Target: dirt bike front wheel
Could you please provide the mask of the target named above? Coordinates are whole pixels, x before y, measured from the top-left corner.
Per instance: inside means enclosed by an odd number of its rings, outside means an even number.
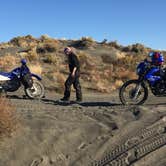
[[[120,101],[121,101],[123,105],[138,105],[142,104],[147,100],[148,96],[148,90],[146,86],[144,85],[146,84],[141,83],[137,80],[131,80],[126,82],[125,82],[120,89],[119,94]]]

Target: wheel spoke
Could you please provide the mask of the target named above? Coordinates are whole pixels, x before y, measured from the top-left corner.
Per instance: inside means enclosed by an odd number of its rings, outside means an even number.
[[[28,97],[33,98],[42,98],[44,95],[44,89],[43,85],[39,82],[38,81],[34,81],[33,86],[32,88],[29,88],[25,90]]]
[[[120,90],[120,99],[123,104],[127,104],[128,105],[132,104],[136,105],[134,104],[139,104],[145,101],[147,97],[147,89],[141,84],[135,80],[131,80],[131,81],[126,82],[122,87]]]

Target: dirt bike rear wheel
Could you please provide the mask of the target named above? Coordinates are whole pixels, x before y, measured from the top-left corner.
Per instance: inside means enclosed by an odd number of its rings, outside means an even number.
[[[36,80],[33,80],[33,86],[30,88],[28,88],[24,89],[26,96],[31,99],[39,99],[43,98],[45,94],[45,90],[43,85],[40,81]]]

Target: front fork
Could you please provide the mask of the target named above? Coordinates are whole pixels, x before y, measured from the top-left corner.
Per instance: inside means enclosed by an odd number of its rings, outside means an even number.
[[[141,89],[141,85],[142,87],[141,82],[140,82],[136,85],[135,89],[135,93],[133,99],[136,100]]]
[[[138,96],[142,86],[142,84],[144,81],[143,82],[144,78],[145,77],[141,76],[138,78],[138,84],[136,84],[135,91],[135,93],[133,99],[136,100]]]

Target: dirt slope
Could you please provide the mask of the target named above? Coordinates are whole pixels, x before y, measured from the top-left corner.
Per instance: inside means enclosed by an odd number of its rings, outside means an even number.
[[[160,99],[152,97],[144,106],[134,107],[125,107],[120,104],[116,92],[112,95],[88,92],[84,93],[84,102],[80,104],[65,105],[54,102],[61,97],[61,95],[48,93],[47,98],[41,101],[36,101],[23,99],[21,95],[19,99],[14,96],[10,96],[10,100],[17,109],[17,113],[20,119],[21,127],[13,137],[1,141],[0,156],[0,166],[78,166],[86,166],[90,164],[95,164],[94,160],[98,166],[105,165],[100,162],[101,160],[114,149],[136,135],[140,131],[145,128],[160,121],[166,114],[165,98]],[[132,164],[137,166],[148,165],[154,166],[158,165],[161,166],[166,164],[165,159],[166,150],[164,146],[158,150],[153,151],[152,155],[145,155],[145,159],[141,158]]]

